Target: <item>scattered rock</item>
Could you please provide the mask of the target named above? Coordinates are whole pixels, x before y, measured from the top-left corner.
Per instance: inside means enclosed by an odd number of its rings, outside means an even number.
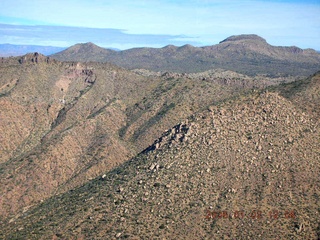
[[[156,169],[154,168],[158,165],[156,163],[152,163],[150,167],[149,166],[149,170],[151,170]]]
[[[118,238],[122,235],[122,233],[118,233],[114,236]]]

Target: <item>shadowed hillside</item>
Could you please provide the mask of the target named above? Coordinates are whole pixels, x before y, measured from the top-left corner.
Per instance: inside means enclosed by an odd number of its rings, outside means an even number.
[[[1,215],[5,216],[10,213],[14,213],[22,207],[27,207],[60,191],[60,188],[77,185],[99,174],[102,170],[110,169],[137,153],[129,143],[124,143],[118,136],[118,131],[126,122],[125,108],[133,102],[141,100],[143,95],[151,90],[159,83],[160,79],[155,79],[151,82],[146,78],[108,64],[96,64],[91,65],[75,63],[62,63],[38,54],[30,54],[20,58],[13,58],[5,59],[1,66],[1,83],[0,94],[1,110],[0,114],[1,142],[0,172],[1,176]],[[76,178],[74,182],[69,181]],[[135,91],[140,88],[140,92]]]
[[[318,72],[313,75],[301,81],[294,81],[290,83],[284,83],[279,86],[275,88],[270,87],[276,91],[280,91],[281,95],[288,98],[316,119],[320,118],[320,109],[319,105],[320,99],[320,72]]]

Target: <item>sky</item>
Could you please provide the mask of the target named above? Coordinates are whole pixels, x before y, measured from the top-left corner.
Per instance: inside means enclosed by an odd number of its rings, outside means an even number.
[[[243,34],[256,34],[266,39],[269,44],[277,46],[296,46],[302,48],[312,48],[320,51],[320,0],[168,0],[71,0],[0,0],[0,44],[5,43],[25,45],[35,45],[68,47],[77,43],[92,42],[102,47],[110,48],[127,49],[135,47],[163,47],[170,44],[181,46],[185,44],[191,44],[195,46],[205,46],[217,44],[229,36]]]

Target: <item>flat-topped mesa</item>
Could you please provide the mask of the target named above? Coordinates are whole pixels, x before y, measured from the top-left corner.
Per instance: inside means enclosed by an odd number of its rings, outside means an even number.
[[[218,43],[231,42],[246,40],[252,40],[261,42],[266,43],[267,43],[265,39],[255,34],[245,34],[241,35],[237,35],[231,36],[220,42]]]
[[[51,58],[37,52],[34,53],[29,53],[23,56],[19,59],[19,63],[21,64],[28,63],[39,63],[43,62],[48,63],[56,60],[52,59]]]

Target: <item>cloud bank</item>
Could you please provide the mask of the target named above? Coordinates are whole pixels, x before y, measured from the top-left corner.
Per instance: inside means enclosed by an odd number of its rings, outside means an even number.
[[[58,46],[63,47],[72,45],[78,43],[92,42],[104,47],[122,48],[126,47],[129,48],[139,46],[150,46],[159,47],[170,44],[181,45],[187,43],[195,45],[200,44],[196,40],[184,35],[172,35],[150,34],[128,34],[125,30],[117,29],[109,29],[89,28],[77,27],[55,26],[32,26],[18,25],[0,24],[0,42],[5,43],[26,44],[33,44],[51,46]]]

